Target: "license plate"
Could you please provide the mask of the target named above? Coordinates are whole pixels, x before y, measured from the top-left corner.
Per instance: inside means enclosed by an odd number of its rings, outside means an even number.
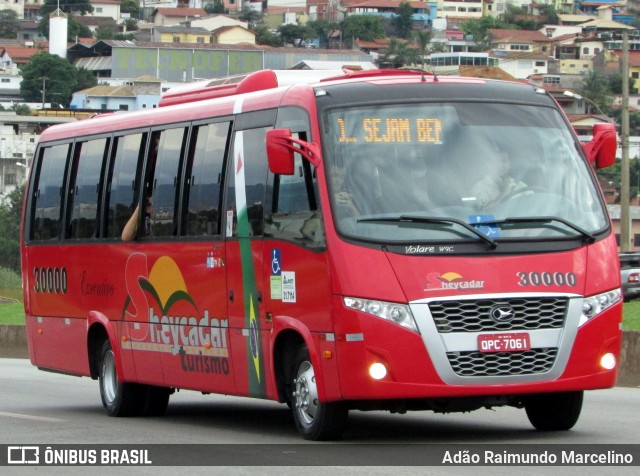
[[[530,350],[531,346],[528,333],[512,333],[508,334],[482,334],[478,336],[478,350],[483,353],[508,352],[516,352]]]

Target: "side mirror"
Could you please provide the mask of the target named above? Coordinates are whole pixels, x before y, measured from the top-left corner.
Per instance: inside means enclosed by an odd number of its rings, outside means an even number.
[[[290,129],[274,129],[267,131],[266,141],[268,162],[270,171],[276,174],[287,175],[293,175],[295,170],[294,163],[294,150],[288,146],[288,140],[292,138]]]
[[[590,163],[595,165],[598,169],[612,166],[616,162],[617,139],[617,133],[614,124],[608,123],[594,124],[593,129],[593,137],[591,141],[581,145]]]
[[[320,147],[315,143],[310,143],[293,137],[290,129],[274,129],[267,131],[266,139],[267,153],[269,167],[271,172],[283,175],[293,175],[295,170],[294,161],[294,152],[300,154],[314,166],[320,165]]]

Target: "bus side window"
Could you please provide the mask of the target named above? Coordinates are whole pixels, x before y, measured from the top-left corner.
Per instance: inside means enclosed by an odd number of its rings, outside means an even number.
[[[68,230],[67,237],[73,239],[97,238],[99,231],[99,219],[101,188],[102,182],[101,178],[105,159],[108,151],[109,141],[104,138],[76,144],[77,153],[74,153],[74,165],[70,184],[69,203],[71,214]]]
[[[61,202],[65,171],[71,144],[63,144],[44,148],[40,154],[40,163],[38,169],[37,182],[33,188],[31,215],[31,227],[30,238],[34,240],[51,240],[60,238],[61,224]]]
[[[233,211],[233,236],[245,237],[252,236],[262,236],[264,229],[264,215],[265,185],[267,177],[268,165],[266,154],[266,132],[271,127],[263,127],[259,128],[243,130],[243,156],[238,158],[239,144],[234,144],[234,153],[229,156],[229,188],[227,200],[227,211]],[[243,212],[240,208],[241,204],[237,204],[236,187],[236,174],[244,169],[245,192],[248,223],[248,230],[243,223],[237,223],[238,213]],[[234,165],[234,159],[239,160],[243,159],[241,163]]]
[[[220,211],[222,172],[230,125],[229,121],[193,127],[189,166],[187,173],[188,199],[184,223],[183,235],[195,237],[216,235],[220,234]]]
[[[289,240],[313,247],[321,247],[325,246],[324,232],[318,205],[318,189],[315,171],[310,163],[302,158],[299,154],[295,154],[295,171],[293,175],[276,175],[270,174],[269,184],[272,191],[271,203],[268,204],[270,212],[265,218],[265,235],[277,238]]]
[[[123,228],[135,210],[138,200],[137,192],[139,189],[141,165],[147,134],[137,133],[124,136],[116,137],[112,149],[111,171],[109,177],[107,193],[107,202],[106,237],[111,238],[116,238],[120,239]]]
[[[153,206],[150,212],[150,228],[144,232],[152,238],[172,237],[177,235],[177,216],[175,212],[177,207],[180,178],[179,174],[182,152],[184,150],[188,129],[183,127],[161,131],[158,145],[157,158],[153,164],[153,150],[150,149],[147,165],[147,177],[148,183],[145,187],[145,193],[153,197]],[[143,197],[145,201],[149,197]],[[152,138],[152,148],[154,143]]]

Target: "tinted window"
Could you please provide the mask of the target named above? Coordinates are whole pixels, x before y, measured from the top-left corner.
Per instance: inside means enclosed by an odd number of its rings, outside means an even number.
[[[200,236],[215,235],[220,233],[220,190],[223,164],[229,129],[229,123],[216,123],[194,127],[191,140],[193,147],[191,167],[187,183],[189,187],[185,234],[189,236]]]
[[[268,204],[270,212],[265,217],[265,235],[277,238],[294,241],[299,244],[314,247],[325,247],[324,231],[320,213],[318,209],[318,187],[315,171],[309,162],[303,159],[299,154],[295,154],[295,171],[293,175],[270,175],[269,186],[270,195]]]
[[[70,144],[64,144],[42,149],[37,183],[34,188],[33,223],[31,237],[35,240],[45,240],[56,239],[60,238],[61,222],[61,203],[64,175]]]
[[[75,238],[79,239],[97,237],[99,230],[99,217],[101,180],[104,158],[107,152],[108,144],[108,139],[100,139],[82,143],[76,144],[76,162],[74,166],[74,176],[70,182],[75,184],[71,187],[70,193],[71,217],[69,225],[69,238]]]
[[[150,152],[148,170],[153,179],[149,181],[153,198],[153,207],[150,213],[150,227],[148,231],[152,237],[162,237],[175,236],[177,229],[177,220],[175,220],[175,212],[177,201],[179,185],[179,169],[181,154],[187,129],[183,128],[163,130],[159,135],[157,159],[154,168],[153,159],[153,151]],[[156,137],[155,133],[151,144]]]
[[[242,237],[251,236],[259,236],[263,235],[265,189],[268,167],[266,152],[265,134],[269,128],[257,128],[236,133],[233,156],[235,160],[230,176],[229,195],[227,209],[234,212],[233,217],[233,235]],[[244,191],[236,192],[236,186],[242,173],[244,177]],[[248,222],[244,218],[238,221],[238,214],[245,214],[245,205]]]
[[[146,134],[139,133],[115,138],[112,150],[112,165],[111,178],[107,201],[108,211],[106,236],[113,238],[120,238],[122,230],[137,206],[137,193],[139,183],[138,164],[141,157],[144,152],[144,147]]]

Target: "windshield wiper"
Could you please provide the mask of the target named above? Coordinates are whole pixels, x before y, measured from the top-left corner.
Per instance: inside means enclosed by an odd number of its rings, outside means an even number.
[[[543,224],[557,222],[577,232],[590,243],[592,243],[596,240],[595,236],[582,228],[560,217],[546,216],[539,217],[510,217],[500,220],[492,220],[482,221],[477,224],[482,225],[495,225],[527,223],[536,223]]]
[[[455,225],[459,225],[485,242],[489,245],[490,249],[494,249],[498,246],[494,240],[467,223],[453,218],[416,216],[406,215],[402,215],[397,217],[379,216],[357,219],[358,223],[374,222],[379,223],[419,223],[445,225],[450,226]]]

